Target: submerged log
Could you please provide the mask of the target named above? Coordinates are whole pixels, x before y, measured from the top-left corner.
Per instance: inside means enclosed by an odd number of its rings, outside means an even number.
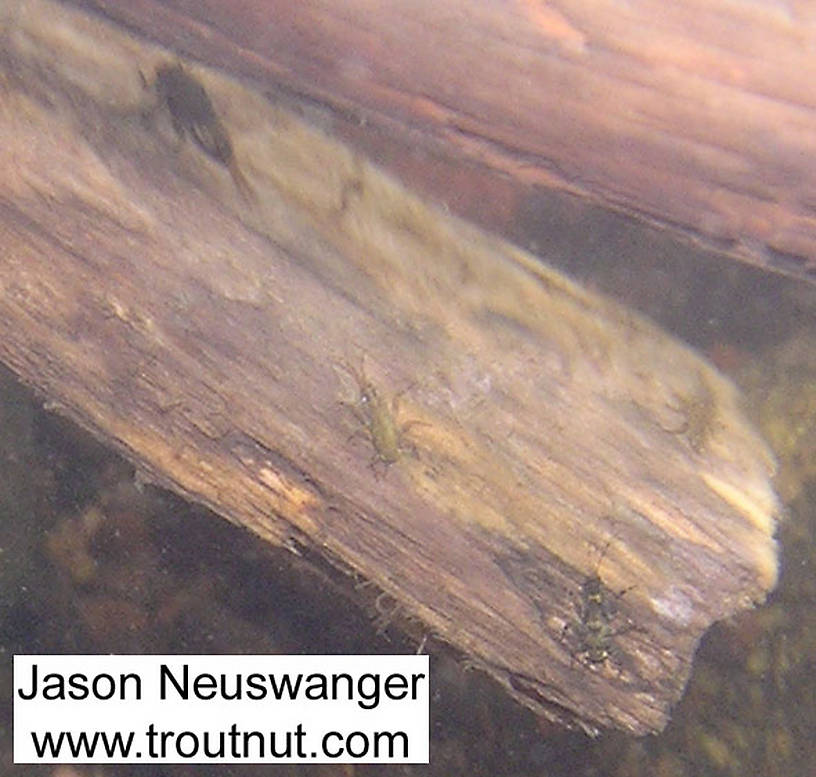
[[[425,203],[340,142],[224,76],[186,63],[183,71],[206,89],[235,156],[211,155],[192,117],[186,127],[198,142],[177,143],[168,115],[142,81],[175,57],[100,21],[40,0],[6,9],[2,66],[0,217],[4,248],[0,277],[0,358],[59,409],[129,456],[147,477],[175,489],[279,545],[314,550],[338,568],[375,583],[428,631],[503,683],[519,700],[555,720],[592,730],[608,725],[640,733],[661,729],[685,685],[696,643],[712,622],[763,599],[777,578],[771,455],[740,411],[735,388],[701,356],[634,313],[583,289],[521,251]],[[253,195],[236,186],[234,163]]]
[[[812,48],[816,16],[805,3],[690,0],[667,7],[663,0],[557,0],[498,3],[485,0],[399,0],[374,6],[365,0],[328,3],[323,0],[202,0],[194,4],[172,0],[79,0],[191,57],[259,80],[267,90],[279,92],[281,84],[332,110],[328,122],[369,148],[374,147],[416,188],[420,184],[466,217],[507,232],[514,213],[536,207],[536,188],[593,203],[648,221],[735,258],[816,283],[816,213],[813,195],[816,94]],[[493,193],[489,201],[480,194],[488,181]]]

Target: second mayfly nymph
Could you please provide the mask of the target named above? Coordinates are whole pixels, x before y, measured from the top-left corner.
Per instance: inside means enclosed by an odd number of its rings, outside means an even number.
[[[357,385],[358,395],[354,401],[340,401],[344,406],[349,407],[362,426],[374,449],[371,465],[373,467],[378,463],[386,467],[397,462],[405,452],[416,453],[414,446],[403,438],[409,428],[423,422],[411,421],[401,425],[397,421],[400,394],[395,395],[390,402],[383,396],[375,385],[365,374],[364,364],[357,370],[345,362],[338,362],[337,365],[354,379]]]

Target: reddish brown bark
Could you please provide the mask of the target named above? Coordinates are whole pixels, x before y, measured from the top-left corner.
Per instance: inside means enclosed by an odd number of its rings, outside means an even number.
[[[507,219],[533,183],[575,194],[668,227],[735,257],[812,280],[816,277],[816,115],[816,67],[811,52],[816,29],[816,16],[805,3],[734,3],[723,0],[699,0],[668,6],[660,0],[633,0],[627,3],[578,0],[491,2],[484,0],[400,0],[388,3],[264,0],[86,0],[91,5],[188,56],[258,79],[272,92],[290,88],[331,108],[335,129],[376,151],[415,188],[423,188],[461,213],[491,227],[509,228]]]

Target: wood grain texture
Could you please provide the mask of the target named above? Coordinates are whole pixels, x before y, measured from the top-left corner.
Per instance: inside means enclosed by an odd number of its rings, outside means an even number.
[[[260,0],[83,0],[88,4],[195,58],[256,78],[273,93],[283,86],[332,108],[337,128],[365,146],[378,148],[409,181],[492,228],[535,184],[566,192],[666,227],[731,256],[811,281],[816,280],[816,217],[813,188],[816,177],[816,78],[812,49],[816,33],[816,16],[807,3],[770,0],[742,4],[726,0],[696,0],[668,6],[659,0],[543,1],[401,0],[391,3]],[[466,198],[448,178],[460,178],[469,163],[477,180],[493,182],[499,213],[491,213],[479,197]]]
[[[236,160],[258,198],[254,207],[241,197],[229,172],[191,143],[178,145],[168,122],[142,120],[148,95],[139,76],[173,58],[107,24],[41,0],[5,5],[3,21],[0,212],[0,357],[59,409],[123,451],[152,479],[178,490],[274,543],[318,552],[337,567],[370,580],[434,635],[502,682],[522,702],[558,721],[592,730],[608,725],[640,733],[661,729],[684,686],[697,642],[710,623],[762,599],[777,579],[772,456],[741,413],[735,388],[697,353],[619,305],[584,290],[527,254],[425,203],[348,147],[223,75],[186,65],[206,88],[233,141]],[[359,401],[359,388],[342,363],[364,372],[387,402],[399,394],[398,426],[420,421],[404,434],[407,452],[389,467],[372,467],[373,442],[347,404]],[[596,574],[616,612],[608,618],[609,660],[587,662],[583,586]]]

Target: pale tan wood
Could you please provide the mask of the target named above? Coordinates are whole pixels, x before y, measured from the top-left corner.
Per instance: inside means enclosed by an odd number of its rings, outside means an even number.
[[[5,9],[0,125],[2,264],[0,268],[0,358],[64,412],[127,454],[148,478],[172,487],[276,544],[314,550],[342,570],[373,583],[430,633],[500,680],[522,702],[557,720],[586,727],[613,726],[640,733],[660,729],[682,691],[698,639],[712,622],[762,599],[777,580],[772,456],[742,415],[734,387],[700,356],[644,319],[576,285],[525,253],[426,204],[344,145],[223,76],[187,65],[208,90],[235,144],[236,160],[258,197],[254,205],[242,197],[228,171],[189,142],[177,149],[171,128],[140,118],[149,97],[140,78],[169,56],[104,23],[40,0]],[[373,444],[348,402],[360,406],[355,371],[378,388],[386,408],[400,395],[396,425],[410,424],[395,464],[372,466]],[[597,574],[617,612],[609,616],[603,661],[587,661],[582,587]]]

